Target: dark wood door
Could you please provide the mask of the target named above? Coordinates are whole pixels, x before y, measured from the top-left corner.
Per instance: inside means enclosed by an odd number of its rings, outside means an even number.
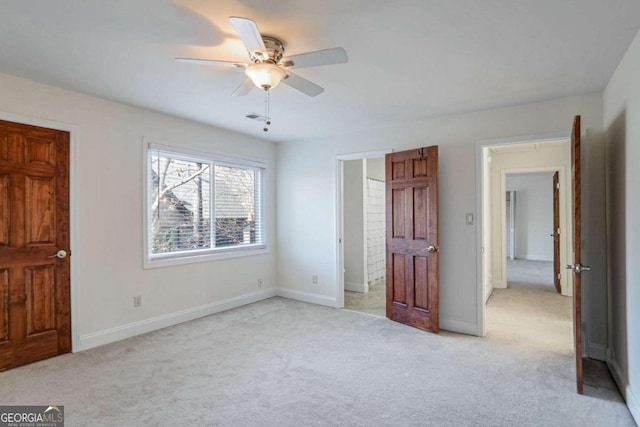
[[[552,232],[554,249],[554,285],[557,292],[561,294],[561,283],[560,260],[560,225],[559,202],[560,198],[559,179],[559,172],[556,171],[553,176],[553,234]]]
[[[60,250],[69,251],[69,134],[66,132],[0,121],[0,371],[71,351],[71,343],[69,257],[59,258],[54,255]]]
[[[573,206],[574,213],[573,218],[574,259],[573,272],[573,313],[575,350],[577,393],[583,394],[582,332],[582,317],[581,282],[582,263],[581,250],[581,131],[580,116],[576,116],[573,123],[571,141],[572,162]]]
[[[438,146],[428,147],[390,154],[386,155],[386,209],[387,299],[386,304],[387,318],[435,333],[439,331],[439,266],[438,233]]]

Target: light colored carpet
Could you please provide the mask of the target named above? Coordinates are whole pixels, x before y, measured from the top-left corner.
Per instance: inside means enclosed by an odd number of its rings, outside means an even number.
[[[5,404],[64,404],[67,426],[403,426],[633,426],[632,418],[619,396],[611,393],[599,399],[575,394],[571,359],[560,354],[521,348],[496,341],[445,333],[434,335],[378,317],[277,298],[272,299],[77,354],[71,354],[0,373],[0,403]]]
[[[488,338],[567,355],[573,354],[572,307],[572,298],[565,297],[557,293],[553,285],[553,266],[551,262],[516,260],[508,262],[508,289],[494,289],[486,307],[486,334]]]
[[[369,287],[369,292],[365,293],[346,291],[345,292],[344,308],[350,310],[386,317],[386,281],[381,280]]]

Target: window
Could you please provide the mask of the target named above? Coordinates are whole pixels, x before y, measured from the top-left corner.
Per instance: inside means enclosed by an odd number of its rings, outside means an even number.
[[[266,248],[263,208],[263,184],[264,166],[256,162],[186,152],[149,144],[147,162],[147,261],[161,260],[261,249]]]

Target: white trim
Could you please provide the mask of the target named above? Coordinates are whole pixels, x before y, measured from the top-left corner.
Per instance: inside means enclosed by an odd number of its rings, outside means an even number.
[[[484,173],[483,148],[491,143],[485,143],[478,141],[475,148],[475,175],[476,186],[475,195],[476,205],[475,209],[476,247],[476,295],[477,299],[476,303],[477,307],[476,314],[476,335],[480,337],[485,337],[485,304],[491,294],[485,295],[488,286],[485,286],[483,263],[484,250],[483,246],[483,229],[484,225],[483,208],[483,196],[485,184],[483,179]]]
[[[77,267],[80,263],[82,255],[79,243],[79,217],[78,184],[79,178],[79,159],[78,152],[80,128],[75,125],[35,117],[27,116],[0,111],[0,120],[18,123],[69,132],[70,136],[69,143],[69,212],[70,248],[71,252],[70,265],[70,291],[71,313],[71,336],[72,352],[78,352],[80,339],[78,323],[79,313],[77,285],[76,281],[77,275]]]
[[[477,336],[477,326],[475,323],[456,320],[444,318],[440,317],[440,329],[443,330],[458,333],[475,336]]]
[[[609,349],[607,352],[607,364],[618,387],[632,416],[638,425],[640,423],[640,400],[629,384],[622,370],[616,361],[614,356]]]
[[[145,150],[149,149],[162,151],[174,154],[183,154],[190,160],[206,159],[216,162],[227,163],[233,166],[247,166],[257,168],[266,168],[267,164],[263,159],[243,157],[235,155],[222,153],[217,151],[215,152],[207,151],[200,148],[182,145],[171,145],[153,142],[154,139],[143,137],[143,141],[145,146]]]
[[[337,308],[337,303],[336,298],[292,289],[278,288],[276,291],[276,295],[281,297],[304,302],[326,306],[330,307]]]
[[[566,132],[556,132],[538,135],[509,137],[494,139],[480,140],[476,141],[475,169],[476,175],[476,226],[476,300],[477,309],[476,326],[476,331],[475,335],[482,337],[486,336],[485,321],[485,298],[483,266],[483,250],[482,246],[483,236],[483,223],[484,219],[482,213],[484,185],[483,178],[484,165],[483,158],[483,148],[491,146],[513,144],[531,142],[540,142],[552,140],[566,139],[571,136]]]
[[[518,257],[515,259],[520,259],[532,261],[538,261],[551,262],[553,261],[553,257],[549,257],[548,255],[540,254],[533,254],[525,253],[524,256]]]
[[[492,284],[491,285],[492,289],[503,289],[507,288],[506,283],[505,283],[501,280],[492,280]]]
[[[79,350],[85,350],[168,327],[192,320],[232,309],[276,296],[276,289],[268,289],[223,300],[143,320],[92,333],[87,334],[80,336],[80,341]]]
[[[607,349],[605,345],[597,343],[587,343],[586,345],[587,353],[587,357],[593,359],[602,361],[606,361],[606,357]]]
[[[339,154],[335,157],[339,160],[345,161],[354,160],[358,160],[372,158],[384,158],[386,154],[392,153],[394,151],[391,149],[384,149],[382,150],[371,151],[365,152],[349,153],[343,154]]]
[[[484,291],[484,304],[486,304],[493,292],[493,287],[489,288],[488,286]]]
[[[336,298],[335,307],[340,308],[344,308],[344,293],[345,289],[344,276],[344,257],[343,246],[344,230],[343,205],[342,201],[343,195],[343,165],[344,161],[365,159],[372,158],[383,158],[388,154],[393,152],[393,149],[383,149],[374,151],[338,154],[336,160],[334,164],[335,170],[335,195],[334,199],[335,211],[335,234],[335,239],[334,243],[336,258]],[[366,264],[366,256],[364,261]]]
[[[571,196],[566,193],[571,191],[571,179],[568,174],[570,173],[565,165],[548,165],[548,166],[517,168],[508,168],[500,169],[501,179],[501,191],[503,195],[506,190],[506,177],[510,174],[554,172],[558,172],[559,176],[560,190],[560,210],[559,214],[561,222],[563,217],[566,229],[570,228],[573,217],[572,203]],[[566,230],[561,233],[560,258],[560,266],[572,263],[572,243],[573,233]],[[568,274],[566,270],[561,268],[560,272],[561,276],[561,295],[571,297],[573,294],[573,276]],[[506,242],[506,204],[502,199],[501,218],[503,242]],[[544,260],[544,256],[533,254],[531,255],[525,254],[524,259],[530,260],[553,261],[553,258]],[[507,275],[507,262],[502,262],[502,277],[506,279]],[[507,259],[506,245],[502,244],[502,260]],[[503,287],[507,287],[505,282]]]
[[[360,283],[345,281],[344,283],[344,287],[345,291],[350,291],[355,292],[366,293],[369,291],[369,287],[368,283]]]
[[[269,241],[268,219],[266,197],[269,165],[266,161],[213,152],[182,145],[176,146],[156,143],[150,138],[142,137],[143,165],[142,169],[143,197],[143,213],[142,224],[143,246],[143,269],[158,268],[195,263],[267,254],[270,252]],[[253,168],[259,171],[260,201],[260,214],[256,216],[262,219],[262,233],[263,243],[253,245],[203,249],[201,250],[151,255],[151,243],[149,237],[149,170],[150,154],[154,149],[169,155],[185,156],[186,160],[207,160],[216,165]],[[212,184],[210,188],[212,202],[214,199],[213,194],[215,190]]]
[[[145,257],[144,261],[144,269],[149,269],[188,264],[210,261],[221,260],[243,257],[262,255],[270,253],[270,249],[264,245],[253,245],[249,248],[245,247],[238,247],[225,249],[209,250],[205,253],[201,254],[194,254],[186,252],[182,253],[176,253],[172,256],[168,256],[165,258],[153,258],[150,260]],[[254,249],[255,246],[260,248]]]
[[[523,143],[546,142],[557,140],[563,140],[570,139],[571,136],[569,132],[551,132],[542,134],[526,136],[526,135],[483,140],[476,141],[476,146],[481,148],[490,146],[509,145]]]
[[[338,308],[344,308],[344,292],[345,288],[344,279],[344,247],[343,243],[344,229],[343,194],[344,176],[344,160],[336,159],[335,165],[336,187],[335,191],[336,193],[334,201],[335,203],[335,213],[336,219],[335,223],[336,231],[336,306]]]

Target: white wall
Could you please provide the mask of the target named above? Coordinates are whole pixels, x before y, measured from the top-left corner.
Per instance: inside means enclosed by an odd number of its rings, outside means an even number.
[[[367,281],[371,284],[386,278],[386,232],[385,209],[385,182],[372,178],[367,178],[366,186],[367,190],[366,216],[367,222],[366,236],[367,244],[367,263],[366,267],[367,273]]]
[[[385,157],[380,157],[378,158],[366,158],[366,164],[367,170],[366,177],[376,179],[380,181],[385,181]]]
[[[72,165],[72,252],[73,327],[75,335],[73,344],[75,350],[91,347],[215,311],[275,295],[275,196],[275,152],[273,144],[165,115],[0,74],[0,118],[22,120],[29,119],[59,122],[63,127],[74,126],[75,161]],[[267,230],[271,252],[264,255],[144,270],[142,226],[143,222],[143,136],[157,142],[265,160],[268,165],[266,181]],[[142,295],[143,306],[139,308],[133,308],[133,295]],[[257,284],[257,278],[264,280],[261,288]]]
[[[369,283],[386,278],[386,232],[385,209],[385,157],[366,158],[366,176],[371,179],[367,181],[367,203],[366,207],[367,227],[367,278]]]
[[[422,146],[439,145],[440,219],[440,294],[441,328],[472,334],[480,332],[479,294],[476,261],[479,255],[476,246],[476,226],[465,225],[465,213],[476,211],[475,152],[475,141],[526,135],[538,135],[553,132],[569,132],[574,115],[582,114],[585,127],[602,131],[602,98],[600,94],[590,95],[407,123],[401,126],[373,129],[358,133],[305,142],[292,142],[278,145],[278,281],[287,296],[334,306],[338,303],[337,268],[336,155],[390,149],[398,151]],[[313,286],[306,278],[315,272],[319,275],[319,283]]]
[[[606,88],[604,92],[604,121],[606,140],[608,210],[607,214],[609,245],[608,250],[609,325],[610,329],[609,362],[619,386],[625,395],[629,407],[636,421],[640,424],[640,220],[640,192],[640,114],[640,33],[638,33]]]
[[[540,173],[538,174],[508,174],[506,181],[506,191],[516,191],[515,214],[515,233],[516,239],[515,256],[519,259],[547,261],[553,261],[553,237],[549,235],[553,234],[553,173]]]
[[[571,162],[570,139],[556,141],[497,146],[489,148],[490,156],[489,168],[490,170],[489,183],[491,195],[490,227],[492,246],[487,246],[487,256],[491,257],[489,277],[491,281],[491,288],[507,288],[506,272],[506,222],[504,193],[506,189],[507,175],[514,172],[551,171],[558,170],[561,195],[559,204],[561,237],[560,252],[561,265],[573,264],[573,212],[571,208],[573,194],[571,183]],[[572,276],[567,269],[561,269],[561,293],[566,296],[572,296]],[[521,201],[520,194],[516,194],[516,208],[527,207],[526,195],[522,195],[525,201]],[[545,195],[552,198],[550,181]],[[545,213],[552,220],[552,204]],[[552,224],[543,235],[549,236],[552,229]],[[523,244],[516,239],[516,246]],[[547,237],[551,243],[553,238]],[[516,218],[516,224],[520,219]]]
[[[366,189],[365,185],[366,163],[364,159],[343,162],[343,178],[344,240],[344,282],[345,290],[357,292],[368,292],[368,287],[366,276],[366,235],[365,231],[366,221],[365,203]]]

